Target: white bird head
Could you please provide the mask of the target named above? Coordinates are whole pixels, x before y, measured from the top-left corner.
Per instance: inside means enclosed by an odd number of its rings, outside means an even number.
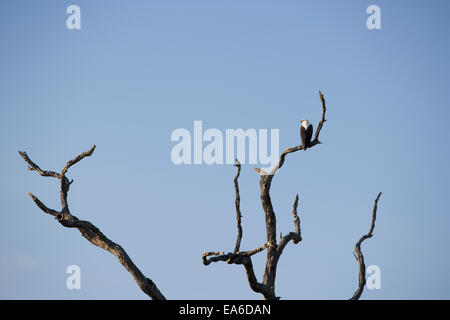
[[[301,121],[303,126],[306,128],[309,126],[309,122],[308,119],[302,119]]]

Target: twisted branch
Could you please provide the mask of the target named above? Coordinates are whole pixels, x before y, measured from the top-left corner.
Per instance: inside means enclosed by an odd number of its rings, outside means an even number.
[[[65,175],[70,167],[86,157],[91,156],[95,148],[95,144],[91,149],[79,155],[67,163],[60,173],[42,170],[33,162],[29,158],[26,152],[19,151],[20,156],[29,164],[28,170],[36,171],[42,176],[49,176],[59,179],[61,184],[61,198],[62,210],[58,211],[50,209],[41,202],[37,197],[30,193],[29,195],[40,209],[46,213],[55,217],[62,226],[69,228],[74,228],[78,229],[82,236],[94,245],[107,251],[113,254],[125,268],[133,277],[143,292],[153,299],[164,300],[165,298],[151,279],[145,277],[133,262],[124,249],[118,244],[107,238],[98,228],[88,221],[80,220],[75,216],[70,213],[67,201],[67,195],[70,186],[73,180],[70,181]]]
[[[364,259],[364,257],[361,250],[361,246],[362,242],[369,238],[373,237],[373,231],[375,227],[376,216],[377,210],[377,205],[382,193],[380,192],[376,198],[374,204],[372,215],[372,220],[370,229],[368,233],[362,236],[359,240],[355,245],[354,250],[354,255],[359,265],[359,284],[357,289],[354,294],[350,300],[358,300],[362,294],[364,287],[366,284],[366,277],[365,279],[366,269]]]

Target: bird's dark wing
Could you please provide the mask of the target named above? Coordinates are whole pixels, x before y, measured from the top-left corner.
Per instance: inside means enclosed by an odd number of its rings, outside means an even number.
[[[312,138],[313,132],[313,126],[311,123],[306,130],[306,140],[308,145],[308,147],[310,143]]]
[[[304,151],[307,145],[306,138],[307,140],[307,134],[305,128],[302,126],[300,126],[300,130],[301,144],[303,148]]]

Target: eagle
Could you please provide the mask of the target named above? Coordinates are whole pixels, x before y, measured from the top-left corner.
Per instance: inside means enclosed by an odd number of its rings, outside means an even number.
[[[310,145],[313,132],[313,125],[309,123],[307,119],[302,119],[301,121],[302,123],[300,127],[300,134],[303,150],[306,150]]]

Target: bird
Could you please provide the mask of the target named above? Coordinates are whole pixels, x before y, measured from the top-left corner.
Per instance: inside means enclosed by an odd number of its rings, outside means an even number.
[[[300,134],[302,145],[303,150],[306,150],[310,145],[313,132],[313,125],[309,123],[307,119],[302,119],[301,122],[302,123],[300,127]]]

